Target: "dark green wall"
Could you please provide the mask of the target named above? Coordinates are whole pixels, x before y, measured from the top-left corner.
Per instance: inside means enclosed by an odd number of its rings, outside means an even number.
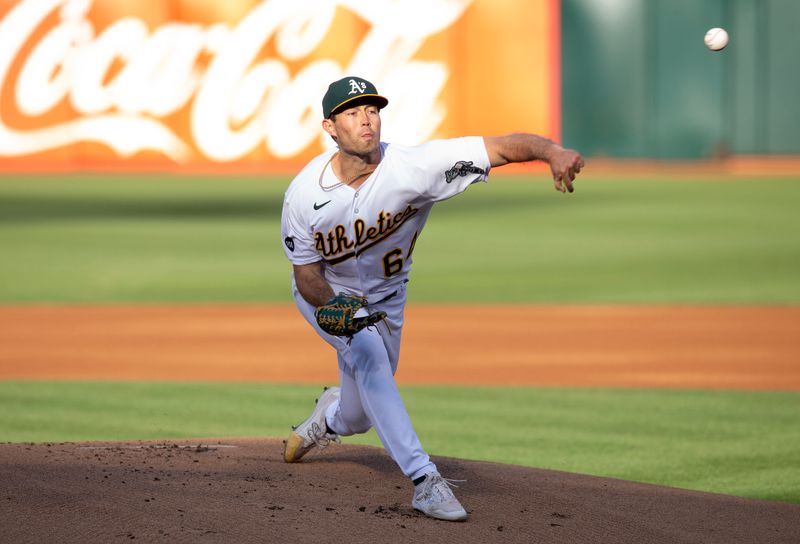
[[[670,158],[701,158],[728,154],[800,154],[800,29],[800,0],[562,0],[562,85],[564,142],[588,155],[601,156]],[[725,50],[715,53],[706,49],[702,39],[707,29],[717,26],[727,28],[732,40]]]

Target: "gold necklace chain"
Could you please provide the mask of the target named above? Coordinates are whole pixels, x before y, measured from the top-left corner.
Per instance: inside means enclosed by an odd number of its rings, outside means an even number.
[[[357,175],[348,182],[338,181],[339,182],[329,186],[323,185],[323,177],[325,172],[329,165],[331,165],[333,159],[339,152],[335,152],[326,163],[321,172],[318,181],[319,185],[323,190],[328,191],[343,185],[349,186],[361,177],[371,175],[377,168],[377,166],[371,170],[367,172],[361,173]],[[335,178],[336,176],[334,171]]]

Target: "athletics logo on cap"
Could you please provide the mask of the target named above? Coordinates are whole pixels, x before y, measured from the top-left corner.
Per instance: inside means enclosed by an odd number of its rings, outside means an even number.
[[[348,76],[330,84],[322,100],[323,115],[325,119],[329,119],[333,114],[343,109],[356,106],[365,103],[371,103],[376,105],[380,109],[384,108],[388,103],[388,99],[378,94],[376,87],[368,81],[358,77]]]
[[[349,82],[351,89],[348,95],[357,94],[363,94],[367,86],[366,82],[361,81],[357,82],[353,79],[350,79]]]

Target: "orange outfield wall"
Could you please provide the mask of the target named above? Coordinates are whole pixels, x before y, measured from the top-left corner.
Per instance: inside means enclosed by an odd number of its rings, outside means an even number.
[[[131,170],[292,172],[331,143],[320,130],[321,97],[330,81],[353,73],[371,80],[391,101],[383,113],[383,140],[412,144],[435,138],[473,134],[490,135],[522,130],[560,138],[560,8],[558,0],[436,0],[396,2],[392,0],[322,0],[306,2],[279,0],[220,2],[212,0],[0,0],[0,171]]]

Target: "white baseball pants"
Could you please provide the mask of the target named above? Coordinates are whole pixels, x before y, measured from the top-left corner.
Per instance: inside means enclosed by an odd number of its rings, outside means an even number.
[[[341,436],[363,433],[374,427],[384,447],[406,476],[413,480],[437,469],[423,449],[401,397],[394,378],[398,362],[406,294],[405,285],[398,289],[397,294],[387,300],[368,305],[370,312],[381,310],[387,313],[386,321],[355,334],[349,346],[346,338],[328,335],[319,328],[314,317],[315,307],[304,300],[293,284],[293,293],[298,309],[319,335],[337,351],[340,374],[341,395],[339,401],[331,405],[326,415],[328,427]]]

